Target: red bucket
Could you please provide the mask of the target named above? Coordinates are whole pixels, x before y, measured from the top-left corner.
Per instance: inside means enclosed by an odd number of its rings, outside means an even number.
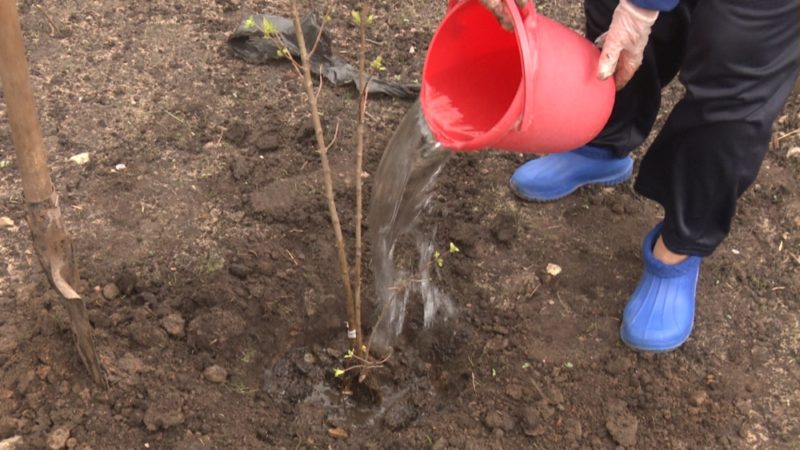
[[[477,0],[465,0],[452,6],[431,40],[423,70],[420,99],[423,114],[435,138],[445,147],[461,151],[491,148],[518,152],[544,154],[571,150],[590,142],[604,127],[610,115],[616,91],[613,78],[603,81],[596,78],[600,52],[589,40],[557,22],[538,14],[532,3],[521,9],[511,0],[505,0],[515,27],[513,33],[503,29],[493,14]]]

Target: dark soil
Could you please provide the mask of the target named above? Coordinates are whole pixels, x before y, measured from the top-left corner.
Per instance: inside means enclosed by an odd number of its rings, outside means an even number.
[[[743,196],[730,238],[702,266],[695,333],[682,349],[665,355],[637,354],[617,339],[620,313],[640,274],[640,240],[661,214],[658,206],[634,194],[630,183],[614,188],[587,188],[556,204],[528,204],[515,199],[506,186],[509,175],[527,157],[500,153],[457,155],[445,170],[435,199],[438,248],[454,242],[462,252],[447,256],[439,281],[458,303],[458,317],[434,330],[422,330],[420,304],[413,303],[403,338],[385,369],[374,372],[379,395],[358,389],[347,397],[331,375],[347,348],[341,291],[320,172],[300,83],[287,63],[255,67],[232,57],[225,45],[226,36],[249,12],[287,13],[284,5],[247,0],[56,2],[20,2],[31,72],[52,172],[79,257],[84,293],[110,383],[108,391],[92,386],[74,348],[65,312],[33,257],[4,106],[0,106],[0,212],[16,224],[0,230],[0,438],[21,435],[29,447],[94,449],[307,448],[800,448],[800,368],[798,364],[800,305],[800,158],[786,156],[800,136],[779,137],[800,127],[800,104],[793,98],[776,125],[776,137],[756,184]],[[427,44],[444,8],[444,2],[375,1],[370,57],[382,53],[387,77],[412,83],[418,80]],[[338,122],[341,130],[331,155],[345,235],[353,234],[352,151],[356,96],[352,87],[324,88],[321,98],[329,138]],[[369,104],[366,172],[373,174],[386,144],[410,102],[376,97]],[[348,22],[355,0],[314,2],[319,13],[327,7],[336,49],[354,62],[356,29]],[[544,13],[580,30],[582,17],[579,2],[541,2]],[[679,85],[665,91],[664,117],[681,93]],[[91,161],[81,167],[67,158],[88,151]],[[550,262],[564,268],[556,278],[544,272]],[[367,274],[365,298],[372,299],[371,274]],[[374,180],[366,178],[367,199]]]

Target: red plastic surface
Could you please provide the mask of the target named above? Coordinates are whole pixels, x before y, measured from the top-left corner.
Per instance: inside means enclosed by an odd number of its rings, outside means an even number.
[[[615,90],[613,80],[599,81],[595,75],[600,52],[586,39],[560,24],[536,13],[532,5],[520,13],[512,0],[506,0],[514,8],[512,15],[516,26],[514,33],[503,30],[492,13],[475,0],[468,0],[457,5],[450,10],[437,31],[430,45],[423,73],[421,103],[424,115],[434,135],[444,146],[457,150],[477,150],[489,147],[523,152],[548,153],[569,150],[584,144],[594,138],[606,123],[613,105]]]

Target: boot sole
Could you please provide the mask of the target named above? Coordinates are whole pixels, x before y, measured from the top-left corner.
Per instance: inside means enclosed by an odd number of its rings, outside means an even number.
[[[678,342],[674,344],[670,344],[658,346],[649,346],[635,345],[628,341],[621,331],[620,336],[622,342],[629,347],[634,350],[643,352],[662,353],[671,351],[676,349],[680,347],[686,343],[691,335],[691,333],[693,326],[690,329],[689,333]]]
[[[570,195],[580,188],[586,186],[590,185],[613,186],[621,184],[625,182],[631,178],[633,171],[633,167],[632,165],[621,175],[616,176],[580,184],[577,185],[567,192],[560,193],[550,196],[531,196],[517,190],[513,183],[509,181],[511,191],[518,197],[527,201],[543,203],[559,200]]]

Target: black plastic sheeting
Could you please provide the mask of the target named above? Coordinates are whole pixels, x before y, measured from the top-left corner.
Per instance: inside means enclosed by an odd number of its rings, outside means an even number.
[[[276,60],[286,59],[278,54],[279,48],[278,39],[264,37],[262,25],[265,19],[270,22],[281,36],[281,39],[290,53],[299,61],[299,47],[296,39],[292,20],[284,17],[264,14],[258,14],[246,17],[228,39],[227,43],[235,55],[250,63],[263,64]],[[324,29],[316,49],[311,56],[311,69],[314,74],[323,76],[334,85],[354,84],[360,91],[358,70],[333,54],[330,35]],[[419,86],[393,83],[373,78],[368,83],[367,90],[368,94],[383,94],[404,99],[416,99],[419,93]],[[308,50],[313,46],[319,34],[320,27],[317,17],[310,15],[303,19],[301,25]]]

